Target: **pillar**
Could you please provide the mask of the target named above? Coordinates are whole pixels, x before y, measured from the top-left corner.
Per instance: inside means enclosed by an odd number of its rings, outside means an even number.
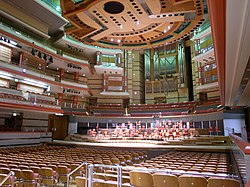
[[[150,81],[154,81],[155,80],[154,71],[154,49],[152,49],[154,48],[150,49]]]
[[[185,59],[186,75],[186,79],[188,91],[188,99],[189,101],[193,101],[194,99],[193,83],[192,68],[192,64],[191,51],[191,47],[186,45],[185,44],[184,42],[184,49]],[[184,41],[185,43],[188,39],[189,41],[189,38],[185,38]]]
[[[73,104],[76,105],[78,104],[78,96],[74,95],[73,98]]]
[[[63,80],[65,73],[65,69],[64,68],[60,68],[59,70],[60,72],[59,76],[61,77],[59,77],[61,81],[62,80]]]
[[[79,81],[79,72],[74,72],[74,81],[77,82]]]

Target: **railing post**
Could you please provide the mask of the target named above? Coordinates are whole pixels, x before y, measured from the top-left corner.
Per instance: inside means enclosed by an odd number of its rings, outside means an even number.
[[[122,187],[122,166],[118,166],[117,171],[117,187]]]
[[[93,168],[94,168],[93,164],[89,165],[88,164],[88,169],[86,177],[87,181],[87,187],[92,187],[93,181]]]
[[[68,173],[67,178],[67,187],[69,187],[70,179],[70,175]]]

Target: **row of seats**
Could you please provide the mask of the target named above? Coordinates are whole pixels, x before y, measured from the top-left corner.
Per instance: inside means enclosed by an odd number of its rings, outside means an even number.
[[[7,175],[11,171],[15,171],[16,177],[15,184],[21,186],[28,182],[27,181],[24,176],[27,171],[33,172],[30,176],[31,185],[35,185],[37,184],[41,185],[45,184],[49,186],[61,184],[65,184],[67,180],[66,177],[70,172],[77,168],[80,164],[84,162],[97,164],[114,165],[131,165],[142,161],[147,157],[146,152],[138,151],[109,150],[103,149],[94,149],[77,147],[73,148],[68,147],[64,146],[50,146],[45,145],[41,146],[22,147],[8,148],[0,148],[0,174]],[[83,166],[76,171],[71,177],[72,180],[74,180],[76,176],[84,176],[86,172],[86,168],[87,167]],[[96,169],[95,172],[103,172],[103,169]]]
[[[211,173],[215,176],[217,174],[227,174],[228,172],[229,158],[227,154],[221,153],[184,152],[171,152],[146,160],[146,152],[140,151],[127,151],[119,150],[95,149],[77,147],[71,148],[64,146],[49,146],[45,145],[41,146],[22,147],[10,148],[0,148],[0,172],[4,175],[8,174],[11,170],[21,174],[16,179],[16,183],[20,183],[22,180],[21,186],[25,182],[23,174],[27,170],[33,172],[33,179],[34,183],[50,185],[48,184],[65,184],[67,174],[75,169],[84,161],[95,164],[116,165],[133,166],[122,172],[123,176],[122,181],[124,186],[131,186],[133,180],[131,177],[134,170],[149,169],[154,172],[148,174],[152,177],[157,173],[159,169],[170,170],[174,173],[185,174],[190,173],[195,174],[195,172],[203,175]],[[93,176],[95,185],[108,186],[117,181],[116,171],[113,169],[108,169],[101,167],[95,167]],[[86,172],[86,167],[84,166],[76,171],[71,178],[71,182],[77,182],[76,177],[84,177]],[[182,176],[176,174],[176,177]]]
[[[134,164],[134,166],[139,167],[150,168],[167,169],[182,172],[197,172],[217,174],[231,174],[233,173],[231,164],[230,163],[228,155],[224,153],[212,153],[192,152],[171,152],[158,156],[146,161],[139,164]]]
[[[150,172],[131,171],[130,174],[130,182],[132,186],[141,187],[240,187],[240,184],[238,180],[227,178],[228,179],[222,178],[213,177],[206,179],[206,178],[202,176],[188,175],[182,175],[178,177],[174,175],[161,173],[154,173],[153,176]]]
[[[238,180],[230,178],[224,178],[212,177],[208,178],[208,179],[202,176],[188,175],[182,175],[178,177],[174,175],[170,174],[162,173],[156,173],[152,174],[148,172],[136,171],[131,171],[129,174],[130,179],[129,183],[125,181],[122,180],[122,187],[128,187],[132,186],[137,187],[240,187],[240,183]],[[98,178],[99,179],[94,178],[93,183],[93,187],[117,187],[117,181],[110,179],[112,180],[105,180]],[[86,182],[86,178],[84,177],[78,176],[75,180],[77,187],[85,187]]]

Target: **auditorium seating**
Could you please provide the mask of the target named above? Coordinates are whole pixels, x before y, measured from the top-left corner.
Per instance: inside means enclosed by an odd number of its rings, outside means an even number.
[[[218,184],[222,186],[233,187],[239,184],[238,180],[231,179],[217,178],[222,175],[234,174],[230,167],[228,154],[222,153],[207,153],[199,152],[171,151],[152,158],[146,161],[146,153],[142,151],[113,150],[75,147],[39,145],[39,146],[4,148],[0,148],[0,171],[1,175],[7,175],[11,170],[15,172],[15,186],[22,186],[25,184],[29,186],[35,186],[38,184],[46,186],[62,185],[66,185],[67,181],[67,174],[75,169],[83,162],[103,164],[115,166],[112,168],[107,168],[96,166],[94,167],[93,184],[95,186],[110,187],[117,186],[117,172],[116,165],[123,165],[126,167],[122,169],[122,186],[130,186],[145,187],[150,186],[158,187],[162,186],[181,187],[185,184],[195,187],[196,182],[199,187],[208,184],[208,187],[219,187]],[[70,178],[70,182],[78,186],[84,186],[86,170],[86,165],[82,165]]]
[[[138,171],[134,170],[136,171],[131,171],[130,174],[130,182],[132,186],[141,187],[151,187],[153,186],[153,182],[152,175],[151,176],[150,172],[144,171],[145,172]]]
[[[134,166],[138,167],[155,168],[162,169],[162,168],[171,170],[176,171],[174,170],[180,171],[205,173],[206,174],[212,173],[215,174],[228,174],[232,173],[232,169],[230,166],[229,158],[227,154],[223,153],[213,153],[191,152],[168,152],[168,153],[161,155],[158,156],[144,162],[142,162],[138,165],[134,164]]]
[[[161,186],[168,187],[177,187],[179,186],[178,181],[178,180],[177,176],[171,174],[161,173],[155,173],[151,176],[153,177],[153,181],[154,187],[163,187]]]
[[[208,187],[224,187],[222,186],[227,187],[240,187],[240,185],[239,181],[234,179],[228,178],[227,179],[223,178],[218,178],[212,177],[208,179]]]
[[[178,180],[179,182],[179,187],[207,187],[207,181],[205,177],[198,176],[194,176],[182,175],[184,176],[180,176]]]

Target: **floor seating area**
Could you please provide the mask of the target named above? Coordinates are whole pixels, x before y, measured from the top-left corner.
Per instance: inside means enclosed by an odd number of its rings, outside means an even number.
[[[234,174],[229,163],[230,159],[228,155],[224,153],[183,152],[179,151],[172,151],[152,158],[147,160],[147,153],[144,151],[137,151],[76,147],[47,145],[41,145],[37,146],[32,146],[5,148],[0,148],[0,182],[11,171],[15,172],[15,176],[5,182],[5,186],[10,186],[12,180],[17,187],[44,186],[65,186],[67,182],[67,175],[78,167],[81,163],[86,162],[90,164],[102,164],[110,166],[113,165],[113,167],[107,167],[95,165],[93,169],[93,187],[117,187],[117,169],[114,168],[118,165],[122,165],[122,176],[121,180],[122,186],[151,187],[197,187],[238,187],[239,183],[237,180],[219,177],[222,173],[226,178],[226,174]],[[86,180],[86,165],[83,165],[72,174],[70,178],[70,185],[80,187],[85,186]]]
[[[209,174],[233,174],[232,167],[230,164],[229,156],[227,154],[223,153],[214,153],[192,152],[169,152],[165,154],[157,156],[139,164],[134,164],[134,166],[139,167],[150,168],[167,169],[180,172],[189,172],[196,173],[194,172]]]
[[[142,161],[147,157],[146,152],[140,151],[112,150],[98,149],[82,148],[78,147],[72,148],[64,146],[55,146],[42,145],[38,146],[21,147],[9,148],[0,148],[0,174],[7,175],[10,171],[14,171],[16,175],[15,183],[22,183],[22,185],[27,182],[30,185],[36,186],[38,184],[45,184],[51,186],[51,184],[65,184],[67,181],[67,174],[76,168],[82,163],[84,162],[96,164],[115,165],[131,165],[134,163],[138,163]],[[82,166],[72,177],[85,175],[86,168]]]

